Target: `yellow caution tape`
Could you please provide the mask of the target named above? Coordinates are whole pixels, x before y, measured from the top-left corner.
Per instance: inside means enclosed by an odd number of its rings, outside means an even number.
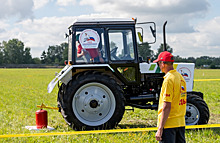
[[[43,108],[52,109],[59,110],[59,108],[57,107],[51,107],[47,106],[42,103],[42,105],[37,105],[37,107],[43,109]]]
[[[157,127],[152,127],[148,128],[140,128],[126,129],[122,129],[106,130],[101,130],[85,131],[81,131],[65,132],[61,132],[45,133],[28,134],[18,134],[0,135],[0,138],[4,138],[19,137],[28,137],[45,136],[50,136],[67,135],[74,135],[91,134],[99,134],[114,133],[118,133],[133,132],[137,132],[152,131],[156,131],[157,129]],[[190,129],[207,128],[219,128],[220,126],[220,124],[208,124],[206,125],[194,125],[186,126],[186,129]]]
[[[194,79],[194,81],[220,81],[220,79]]]

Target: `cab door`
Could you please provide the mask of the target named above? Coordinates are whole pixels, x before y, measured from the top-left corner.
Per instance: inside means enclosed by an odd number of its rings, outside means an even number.
[[[126,27],[128,28],[123,27],[117,28],[113,27],[115,28],[110,28],[107,32],[108,39],[109,53],[109,62],[111,66],[114,70],[116,74],[122,81],[128,85],[139,84],[140,80],[140,76],[139,67],[137,59],[137,55],[136,40],[134,29],[133,27]]]

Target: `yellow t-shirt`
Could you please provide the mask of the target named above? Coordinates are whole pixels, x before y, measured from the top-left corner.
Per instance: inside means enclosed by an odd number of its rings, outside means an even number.
[[[186,104],[186,83],[184,79],[180,73],[175,70],[171,70],[164,76],[164,80],[162,86],[160,95],[158,113],[158,126],[161,119],[163,105],[164,101],[169,102],[171,102],[171,110],[168,118],[165,124],[164,128],[168,128],[179,127],[185,126],[185,122]]]

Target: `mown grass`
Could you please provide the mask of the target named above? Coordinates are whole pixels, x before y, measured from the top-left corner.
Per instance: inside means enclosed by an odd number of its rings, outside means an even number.
[[[48,125],[56,129],[52,131],[43,130],[39,131],[30,131],[24,128],[26,126],[31,126],[35,125],[35,112],[39,109],[35,106],[43,103],[46,105],[56,107],[57,105],[56,101],[58,88],[57,90],[57,86],[51,94],[47,94],[47,85],[54,77],[54,73],[60,71],[60,69],[0,69],[0,120],[0,135],[13,134],[28,134],[33,133],[56,132],[62,132],[73,131],[65,122],[60,113],[55,110],[48,109],[48,118],[49,122]],[[109,143],[116,142],[114,143],[131,142],[156,142],[155,137],[155,132],[140,132],[136,133],[93,134],[87,135],[68,135],[58,136],[36,137],[8,138],[0,139],[0,142],[73,142],[105,142]],[[198,81],[194,83],[194,90],[199,91],[204,93],[204,98],[210,109],[210,117],[209,124],[220,124],[220,109],[219,111],[220,103],[220,81],[208,81],[202,82]],[[117,128],[131,128],[152,127],[156,126],[157,112],[152,110],[143,110],[135,108],[135,111],[126,111],[122,120]],[[186,138],[187,142],[220,142],[220,131],[219,127],[214,129],[186,130]],[[195,79],[220,79],[220,70],[195,70]]]

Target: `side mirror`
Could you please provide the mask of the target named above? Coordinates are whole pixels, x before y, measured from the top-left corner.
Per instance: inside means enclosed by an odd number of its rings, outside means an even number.
[[[155,39],[156,37],[156,30],[153,29],[151,25],[150,28],[152,34]]]
[[[64,39],[68,38],[70,36],[66,33],[64,33]]]
[[[152,44],[156,42],[156,24],[153,22],[143,22],[141,23],[137,23],[136,29],[137,37],[139,37],[139,39],[138,39],[141,44],[145,43],[146,41],[148,44]]]
[[[66,33],[64,33],[64,37],[65,39],[69,37],[69,35],[73,34],[72,33],[70,29],[69,28],[68,34]]]

